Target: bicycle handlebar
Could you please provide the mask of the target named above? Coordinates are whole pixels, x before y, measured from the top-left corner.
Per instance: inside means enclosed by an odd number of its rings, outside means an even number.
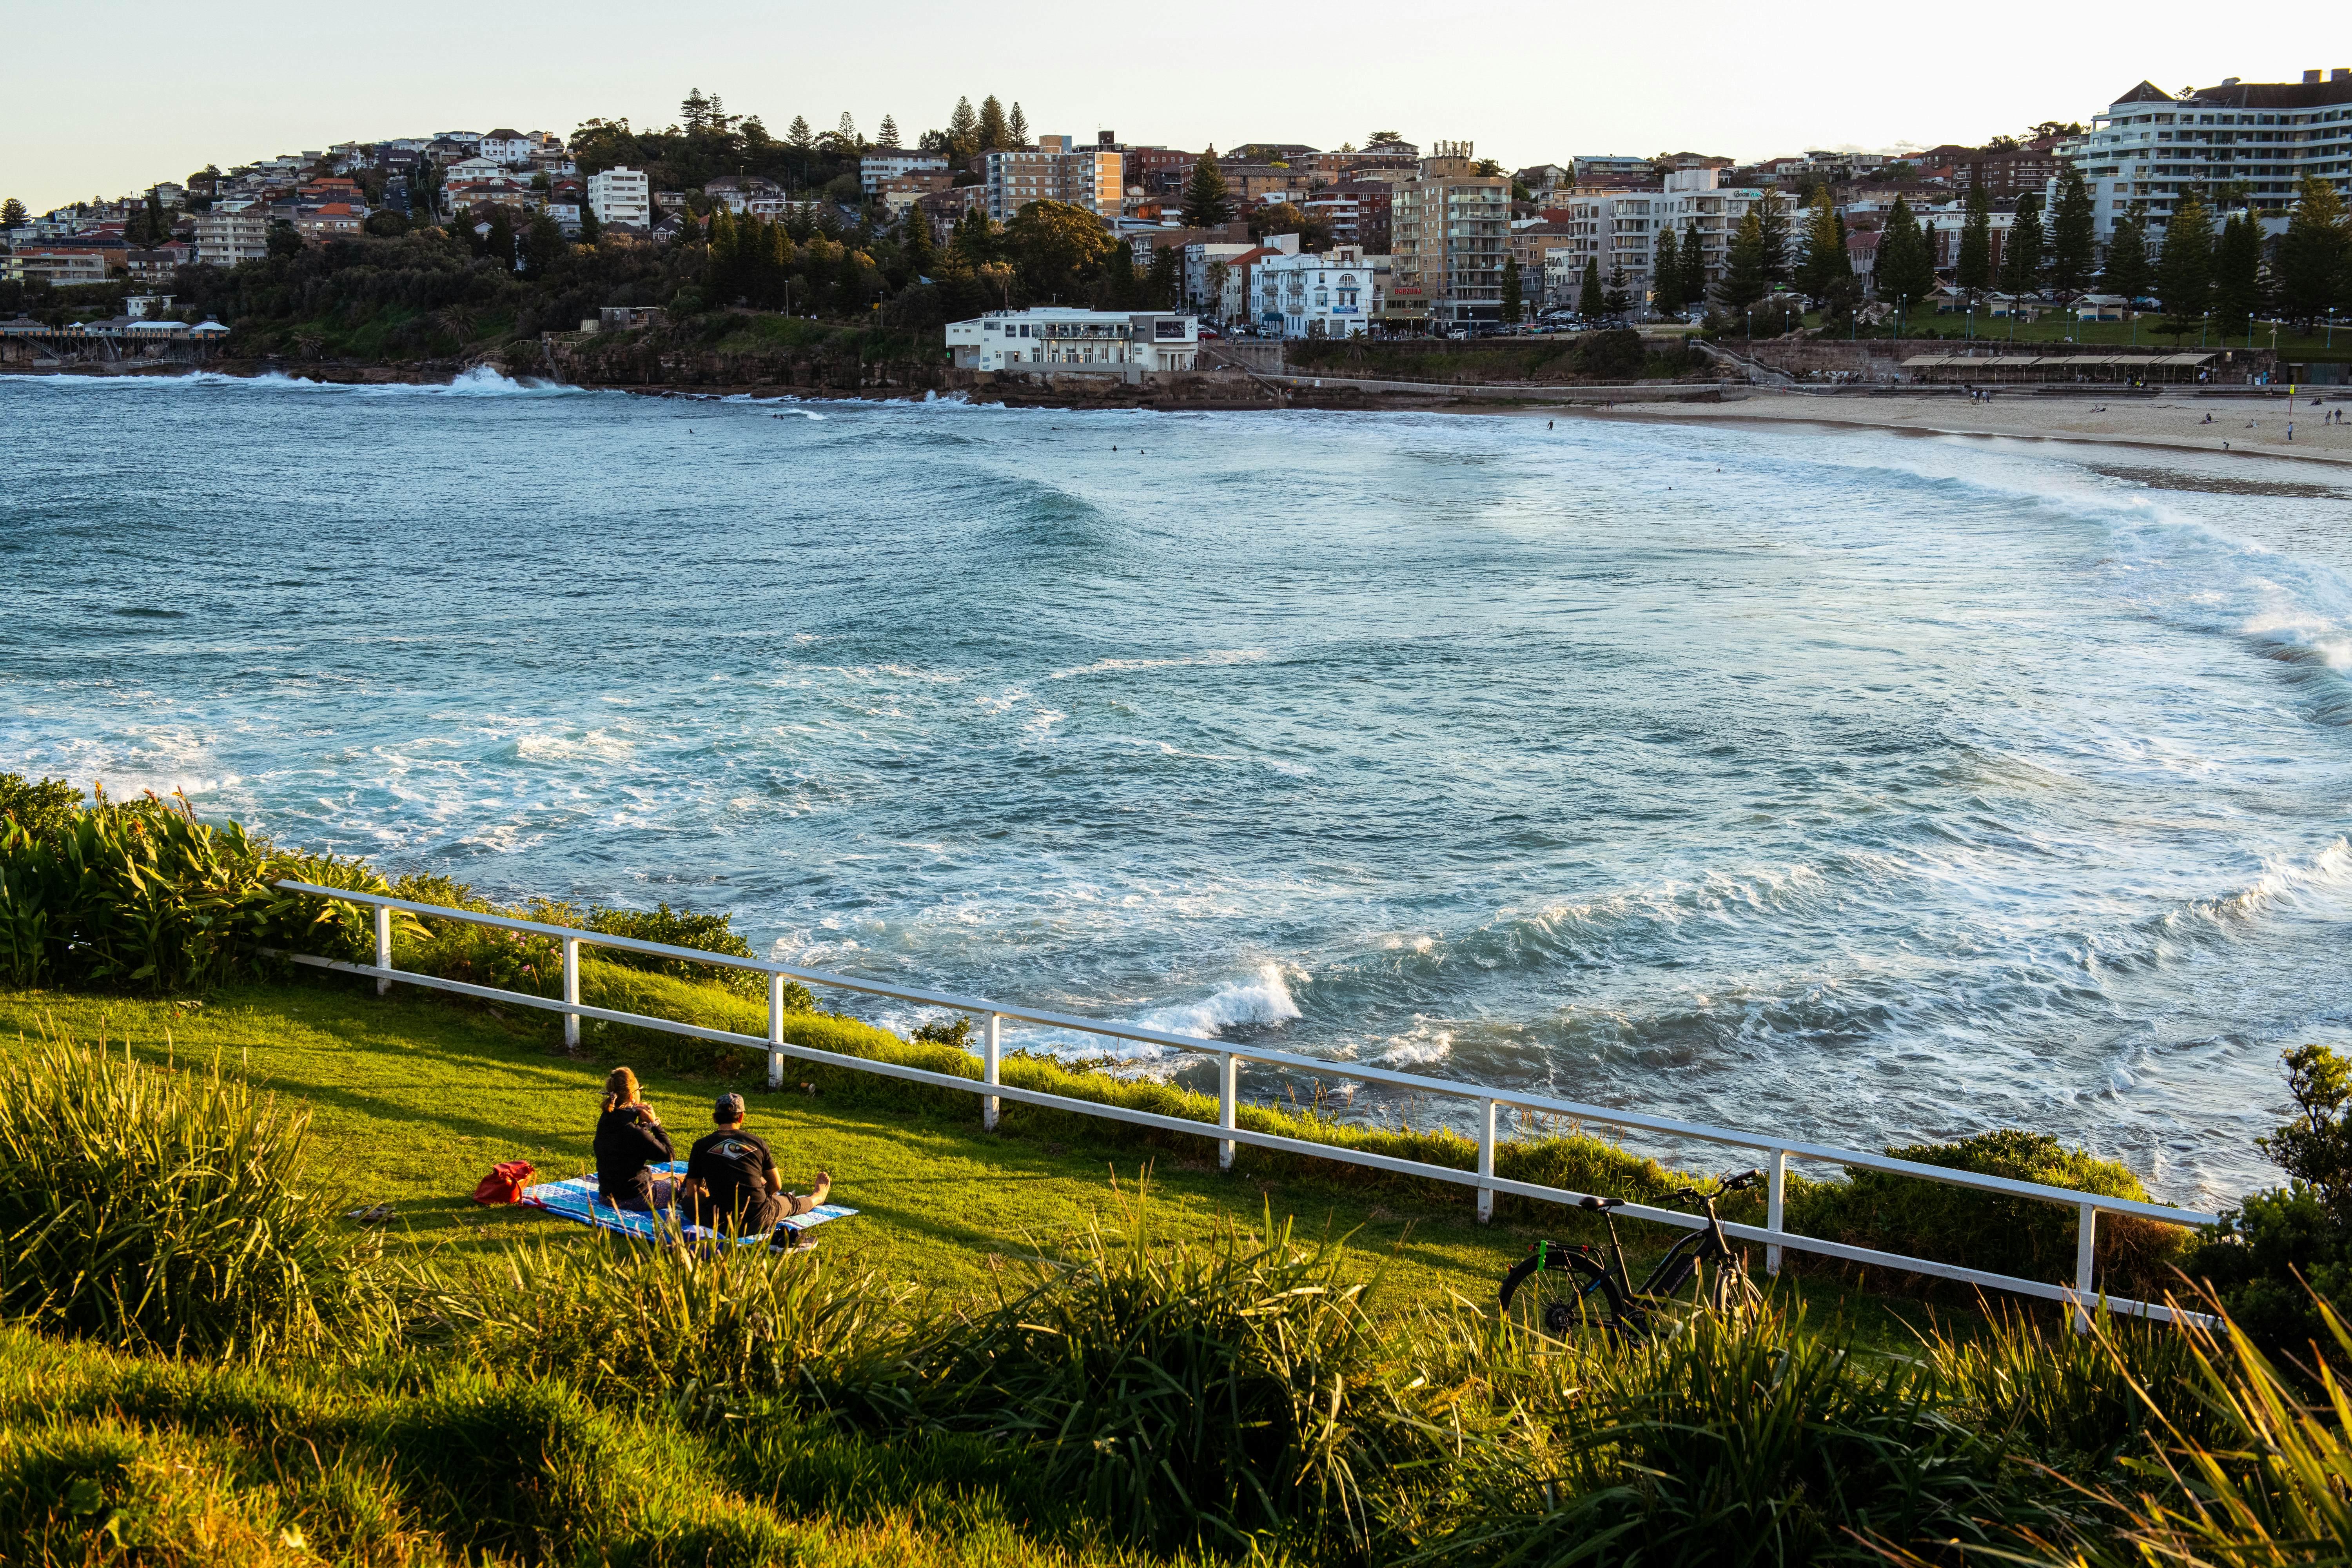
[[[1664,1194],[1661,1201],[1669,1203],[1691,1199],[1714,1197],[1731,1192],[1744,1190],[1762,1181],[1764,1173],[1758,1169],[1751,1169],[1743,1173],[1729,1173],[1717,1179],[1717,1185],[1711,1194],[1695,1186],[1687,1187]]]

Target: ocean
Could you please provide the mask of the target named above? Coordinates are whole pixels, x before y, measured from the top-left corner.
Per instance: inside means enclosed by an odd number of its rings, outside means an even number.
[[[1071,413],[922,403],[664,400],[519,384],[479,371],[450,387],[333,388],[295,380],[0,378],[0,769],[170,792],[294,843],[457,876],[488,892],[719,910],[777,959],[1307,1053],[1863,1147],[2026,1126],[2126,1161],[2165,1198],[2218,1200],[2274,1176],[2252,1142],[2282,1117],[2284,1047],[2351,1037],[2352,495],[2321,468],[2042,444],[1448,415]],[[1100,1042],[1014,1033],[1013,1042],[1091,1054]],[[1199,1070],[1139,1050],[1126,1071]],[[920,1014],[841,999],[900,1028]]]

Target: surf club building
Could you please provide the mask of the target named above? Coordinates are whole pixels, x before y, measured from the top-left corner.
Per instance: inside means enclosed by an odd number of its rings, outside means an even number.
[[[1072,308],[1045,307],[989,312],[981,318],[948,324],[946,337],[956,367],[995,372],[1055,374],[1072,372],[1117,374],[1132,381],[1147,372],[1190,371],[1196,368],[1198,351],[1197,319],[1173,313],[1103,311]]]

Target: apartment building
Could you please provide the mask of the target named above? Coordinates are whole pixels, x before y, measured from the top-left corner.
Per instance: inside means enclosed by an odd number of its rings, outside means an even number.
[[[92,249],[24,248],[5,258],[5,273],[0,273],[10,282],[46,281],[54,287],[70,287],[107,283],[110,274],[107,252]]]
[[[269,220],[266,212],[256,207],[228,212],[218,207],[198,216],[195,227],[196,261],[201,264],[225,268],[266,257]]]
[[[1103,148],[1078,149],[1069,136],[1040,136],[1036,148],[986,153],[982,172],[989,216],[997,222],[1009,222],[1024,205],[1038,201],[1055,201],[1080,206],[1108,220],[1118,216],[1124,197],[1123,158],[1118,152]]]
[[[748,214],[766,218],[779,217],[786,206],[786,193],[779,184],[761,175],[729,175],[713,178],[703,186],[704,195],[713,205],[726,207],[730,213],[740,216]]]
[[[2245,83],[2235,78],[2176,97],[2144,80],[2092,119],[2089,132],[2059,147],[2059,154],[2079,169],[2092,195],[2096,234],[2102,245],[2111,237],[2115,221],[2136,203],[2144,205],[2150,231],[2159,236],[2182,197],[2195,190],[2210,202],[2221,185],[2243,184],[2256,207],[2278,211],[2291,205],[2302,178],[2315,175],[2352,195],[2352,69],[2305,70],[2300,83]]]
[[[992,371],[1080,368],[1133,376],[1144,372],[1194,370],[1198,345],[1196,319],[1189,315],[1151,312],[1101,311],[1067,307],[1043,307],[1018,310],[992,311],[980,318],[948,324],[945,336],[956,367]]]
[[[648,177],[645,172],[622,166],[592,174],[587,181],[588,205],[601,225],[619,223],[648,227],[652,220],[651,196]]]
[[[1349,176],[1314,193],[1300,205],[1308,215],[1328,224],[1333,243],[1358,246],[1369,254],[1387,255],[1391,247],[1394,186],[1387,182]]]
[[[1432,157],[1421,161],[1415,179],[1396,185],[1391,211],[1391,283],[1381,309],[1384,320],[1452,327],[1499,321],[1510,205],[1507,177],[1479,175],[1470,142],[1438,142]]]
[[[1390,268],[1389,258],[1369,255],[1357,246],[1336,246],[1325,253],[1265,256],[1254,268],[1256,307],[1253,317],[1260,333],[1286,338],[1363,336],[1380,308]]]
[[[861,193],[867,201],[877,197],[885,182],[919,174],[951,175],[949,160],[944,153],[908,149],[877,149],[865,153],[860,163]]]
[[[1253,241],[1196,242],[1184,246],[1181,273],[1183,300],[1188,307],[1220,320],[1239,320],[1241,312],[1228,312],[1223,306],[1223,283],[1240,258],[1261,248]],[[1295,248],[1296,237],[1289,237]]]
[[[1561,232],[1531,241],[1543,253],[1543,297],[1552,307],[1573,307],[1588,263],[1595,263],[1605,284],[1620,269],[1628,292],[1638,304],[1651,292],[1657,237],[1670,227],[1675,234],[1678,247],[1698,243],[1710,276],[1719,276],[1727,265],[1730,239],[1748,209],[1764,199],[1761,188],[1721,186],[1716,167],[1694,167],[1673,170],[1661,184],[1643,189],[1578,193],[1545,212],[1548,226]],[[1533,297],[1534,279],[1522,260],[1523,291]]]

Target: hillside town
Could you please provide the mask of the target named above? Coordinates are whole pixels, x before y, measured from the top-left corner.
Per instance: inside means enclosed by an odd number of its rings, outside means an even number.
[[[2352,288],[2343,199],[2352,182],[2352,70],[2334,68],[2291,81],[2167,89],[2143,79],[2078,120],[2052,120],[1982,142],[1802,151],[1747,163],[1707,153],[1587,153],[1508,169],[1465,140],[1419,143],[1388,129],[1330,151],[1295,142],[1242,140],[1221,151],[1030,132],[1020,105],[960,102],[947,127],[905,141],[890,118],[869,138],[845,114],[822,136],[798,118],[782,138],[696,90],[666,132],[590,120],[568,138],[546,130],[441,131],[295,152],[31,215],[12,199],[1,212],[0,331],[86,330],[197,335],[235,331],[224,276],[345,243],[437,232],[527,279],[576,251],[697,251],[700,271],[667,262],[662,297],[623,301],[641,309],[751,307],[842,319],[885,311],[928,329],[972,308],[1181,312],[1184,337],[1458,336],[1664,321],[1801,318],[1854,331],[1922,310],[1979,319],[2121,321],[2152,313],[2241,326],[2258,314],[2331,321]],[[1087,334],[1024,329],[1016,343],[969,315],[947,333],[960,365],[1096,361]],[[899,303],[956,265],[966,285],[923,319]],[[1058,275],[1024,259],[1059,247],[1076,258]]]

